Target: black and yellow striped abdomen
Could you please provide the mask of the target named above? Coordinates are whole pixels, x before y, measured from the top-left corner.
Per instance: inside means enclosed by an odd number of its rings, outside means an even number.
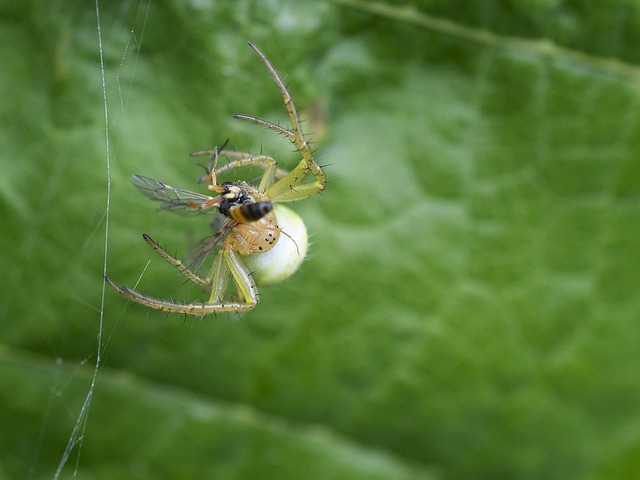
[[[228,216],[240,223],[248,223],[258,221],[273,210],[273,204],[270,202],[258,202],[256,203],[252,203],[232,206],[229,210]]]

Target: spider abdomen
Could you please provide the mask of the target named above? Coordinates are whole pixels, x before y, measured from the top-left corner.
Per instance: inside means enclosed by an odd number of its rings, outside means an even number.
[[[277,204],[273,210],[278,219],[278,225],[282,231],[277,242],[265,252],[256,252],[243,257],[244,264],[250,269],[257,284],[262,285],[283,281],[297,271],[305,259],[308,248],[308,234],[303,221],[297,213],[283,205]]]

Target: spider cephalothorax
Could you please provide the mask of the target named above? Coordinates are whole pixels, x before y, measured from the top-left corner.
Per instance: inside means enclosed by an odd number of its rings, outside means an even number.
[[[162,248],[146,234],[142,236],[150,246],[191,281],[209,290],[208,302],[185,303],[162,300],[141,294],[126,286],[119,286],[107,277],[106,281],[122,295],[148,307],[168,312],[202,316],[210,313],[251,310],[258,304],[257,283],[264,284],[284,280],[298,269],[306,254],[308,241],[306,229],[298,214],[278,203],[301,200],[322,192],[326,183],[323,169],[316,161],[301,129],[300,121],[292,97],[266,56],[253,43],[248,44],[256,52],[280,89],[291,124],[290,128],[284,128],[256,117],[234,114],[235,118],[247,120],[275,131],[290,140],[303,158],[291,172],[280,169],[273,157],[218,149],[193,152],[191,156],[210,155],[209,166],[205,167],[206,174],[199,182],[206,182],[208,190],[218,194],[214,197],[176,188],[144,176],[134,175],[131,182],[146,196],[163,203],[162,209],[184,214],[220,213],[222,220],[205,247],[205,253],[220,245],[208,276],[201,275]],[[242,181],[217,183],[218,177],[231,170],[250,166],[261,168],[264,172],[256,185]],[[233,277],[240,299],[231,299],[227,293],[228,278]],[[221,154],[230,159],[229,163],[218,168],[218,159]],[[309,181],[304,181],[308,177],[314,177]]]

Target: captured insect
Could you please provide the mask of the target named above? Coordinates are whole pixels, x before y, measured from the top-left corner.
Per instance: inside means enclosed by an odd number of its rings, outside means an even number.
[[[210,292],[207,302],[183,303],[160,299],[142,294],[126,286],[119,286],[106,276],[105,281],[127,298],[150,308],[172,313],[202,316],[219,312],[242,312],[252,310],[258,303],[257,283],[266,284],[281,281],[292,275],[304,260],[308,245],[308,237],[304,223],[296,213],[279,203],[302,200],[322,192],[326,183],[324,171],[314,158],[312,151],[302,131],[299,117],[292,97],[269,60],[253,43],[249,43],[273,78],[282,95],[291,126],[285,128],[253,116],[234,114],[234,118],[246,120],[275,131],[291,141],[302,158],[295,168],[289,171],[278,168],[276,160],[270,156],[223,150],[224,148],[192,152],[191,156],[207,155],[211,157],[205,168],[205,175],[198,180],[218,195],[211,196],[180,189],[144,176],[134,175],[131,183],[148,198],[164,203],[161,209],[185,215],[218,214],[216,231],[204,247],[203,257],[218,245],[220,245],[208,275],[202,277],[196,269],[171,255],[147,235],[143,235],[144,240],[162,257],[195,284],[203,287]],[[265,171],[257,180],[249,182],[241,181],[218,183],[217,177],[234,169],[249,166],[257,167]],[[229,277],[233,279],[237,287],[235,297],[228,292]],[[218,168],[218,159],[223,154],[230,162]]]

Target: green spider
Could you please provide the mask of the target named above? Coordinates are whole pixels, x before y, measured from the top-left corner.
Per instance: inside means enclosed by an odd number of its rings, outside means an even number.
[[[198,151],[190,155],[210,155],[211,159],[206,169],[206,175],[199,180],[206,183],[209,190],[219,194],[213,197],[172,187],[162,182],[138,175],[132,176],[132,182],[146,197],[163,203],[162,208],[180,214],[196,214],[219,213],[222,221],[205,248],[206,253],[222,241],[208,276],[203,277],[162,248],[146,234],[142,236],[151,247],[192,282],[210,291],[208,302],[183,303],[159,299],[142,294],[126,286],[119,286],[106,276],[106,282],[127,298],[150,308],[172,313],[200,316],[222,312],[242,312],[252,310],[259,303],[256,283],[265,284],[281,281],[292,275],[304,260],[308,245],[308,237],[304,223],[296,213],[279,203],[302,200],[322,192],[326,183],[324,171],[313,157],[312,151],[302,131],[298,114],[292,97],[276,71],[267,58],[253,43],[249,43],[271,75],[281,92],[291,125],[288,129],[255,117],[237,114],[233,117],[247,120],[275,131],[290,140],[302,157],[297,166],[289,172],[278,168],[275,159],[269,156],[230,151],[224,151],[224,155],[232,160],[218,169],[217,162],[222,149]],[[217,183],[218,176],[233,169],[253,165],[265,170],[256,185],[242,181]],[[231,275],[237,286],[238,300],[227,299],[228,280]],[[302,183],[309,174],[315,178],[311,181]]]

